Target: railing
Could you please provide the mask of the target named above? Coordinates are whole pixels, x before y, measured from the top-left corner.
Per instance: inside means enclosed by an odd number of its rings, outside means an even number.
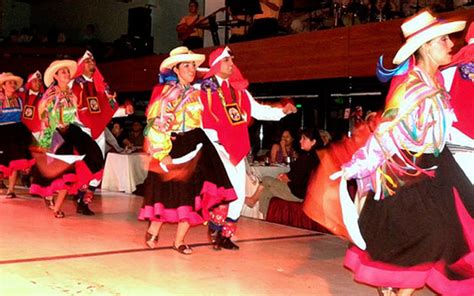
[[[362,25],[310,32],[232,44],[231,47],[235,55],[235,62],[251,83],[277,82],[352,77],[367,77],[374,76],[375,66],[378,56],[383,54],[388,64],[404,41],[400,30],[400,26],[403,20],[394,20],[378,23],[371,23]],[[98,64],[100,69],[111,86],[118,91],[124,92],[143,91],[151,90],[155,84],[160,64],[167,55],[150,55],[150,56]],[[44,71],[52,60],[67,56],[76,59],[83,54],[85,48],[77,47],[51,48],[19,47],[13,50],[9,48],[0,48],[0,71],[10,71],[20,75],[25,76],[37,70]],[[468,20],[468,25],[474,18],[474,10],[460,10],[454,12],[442,14],[443,18],[451,20],[456,19]],[[456,46],[454,52],[464,44],[464,31],[451,36]],[[206,48],[197,51],[207,55],[215,48]]]

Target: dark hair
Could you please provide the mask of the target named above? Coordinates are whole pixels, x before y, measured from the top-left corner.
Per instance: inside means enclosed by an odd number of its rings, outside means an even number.
[[[194,0],[190,0],[188,6],[190,6],[192,4],[196,5],[196,7],[199,7],[199,5],[198,1]]]
[[[303,128],[300,132],[300,137],[304,136],[309,139],[312,140],[316,140],[316,144],[312,147],[315,149],[319,148],[324,146],[324,143],[319,132],[319,128],[307,127],[305,128]]]

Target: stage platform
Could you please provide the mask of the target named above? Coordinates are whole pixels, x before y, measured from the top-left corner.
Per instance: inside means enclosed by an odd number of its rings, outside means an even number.
[[[165,225],[160,236],[159,247],[153,250],[146,249],[143,239],[148,223],[137,221],[137,214],[142,198],[133,195],[111,192],[100,192],[91,208],[96,212],[96,216],[88,217],[76,214],[72,201],[67,199],[64,207],[65,219],[56,219],[41,199],[29,196],[24,189],[17,188],[18,199],[6,200],[0,191],[0,295],[215,295],[377,295],[375,288],[356,283],[352,279],[352,274],[342,267],[342,263],[347,243],[339,238],[329,235],[242,217],[238,229],[239,251],[214,251],[208,243],[205,226],[193,227],[187,237],[187,243],[193,246],[195,252],[190,256],[179,254],[171,248],[176,225]],[[426,287],[415,295],[434,295]]]

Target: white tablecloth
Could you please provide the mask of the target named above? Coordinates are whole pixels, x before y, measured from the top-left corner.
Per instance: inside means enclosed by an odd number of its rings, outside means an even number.
[[[147,176],[149,161],[149,154],[145,153],[134,153],[128,154],[108,153],[105,164],[102,182],[102,190],[115,191],[122,191],[127,193],[131,193],[136,190],[136,186],[143,183]]]
[[[251,165],[250,169],[256,177],[260,179],[266,176],[268,176],[276,178],[280,173],[286,173],[290,170],[288,166],[255,166]],[[241,214],[242,216],[254,218],[259,219],[263,219],[263,214],[259,210],[259,203],[258,201],[253,208],[251,208],[244,204]],[[251,184],[246,184],[247,188],[246,192],[247,191],[253,191],[249,187],[255,186]],[[252,182],[248,177],[246,182]],[[257,186],[259,185],[254,185]]]

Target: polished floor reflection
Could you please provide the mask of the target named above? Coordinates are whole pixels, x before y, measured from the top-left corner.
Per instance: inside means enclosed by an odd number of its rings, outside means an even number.
[[[190,256],[181,255],[171,248],[176,225],[165,225],[160,236],[159,247],[154,250],[146,249],[143,241],[147,224],[135,219],[142,198],[132,195],[108,192],[99,193],[92,207],[97,215],[90,217],[77,215],[71,200],[67,201],[64,208],[66,219],[56,219],[41,199],[30,196],[18,188],[18,199],[6,200],[0,193],[0,295],[271,295],[378,295],[374,288],[355,283],[350,272],[341,267],[347,242],[333,236],[242,217],[239,223],[238,236],[239,251],[215,251],[208,245],[205,226],[192,227],[186,242],[194,247],[194,253]],[[425,289],[415,295],[434,295],[429,290]]]

